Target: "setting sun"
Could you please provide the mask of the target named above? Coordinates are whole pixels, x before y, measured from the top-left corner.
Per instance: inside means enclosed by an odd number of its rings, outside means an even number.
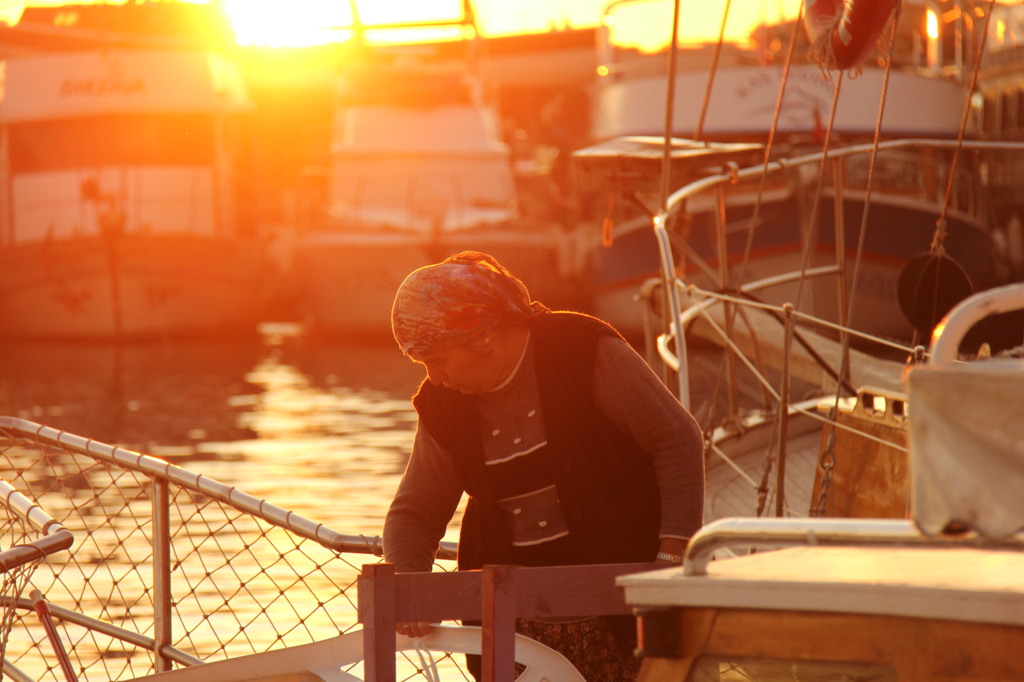
[[[271,47],[297,47],[343,41],[350,37],[353,26],[383,27],[401,24],[454,22],[462,17],[465,0],[392,0],[388,2],[303,0],[222,0],[240,44]],[[601,22],[603,3],[590,0],[564,0],[556,4],[546,0],[522,0],[515,4],[477,0],[469,4],[481,33],[491,36],[524,32],[539,32],[570,27],[594,26]],[[745,39],[755,23],[778,21],[783,15],[795,16],[795,0],[736,0],[730,13],[727,33],[731,39]],[[717,36],[724,7],[716,2],[701,5],[687,4],[683,12],[687,38],[694,40],[712,40]],[[399,34],[378,27],[363,35],[370,41],[407,42],[463,37],[455,31],[432,28],[429,32],[413,33],[407,30]],[[643,12],[647,3],[642,3],[636,7]],[[353,17],[353,5],[358,16]]]
[[[493,37],[507,35],[600,26],[604,8],[616,4],[607,0],[448,0],[255,0],[178,0],[198,4],[220,4],[228,16],[239,45],[260,47],[302,47],[345,41],[350,37],[354,24],[364,27],[364,38],[371,42],[415,42],[464,37],[466,32],[454,28],[413,31],[408,29],[398,32],[380,27],[414,23],[439,24],[455,22],[463,16],[464,7],[469,7],[481,35]],[[800,0],[731,0],[727,33],[730,38],[745,36],[754,25],[765,21],[772,22],[784,16],[794,17]],[[698,3],[684,2],[682,12],[688,39],[711,40],[717,37],[726,0]],[[38,0],[5,2],[0,0],[0,23],[15,24],[26,4],[43,6],[67,4],[68,0]],[[127,0],[102,0],[101,4],[122,4]],[[353,6],[358,16],[353,19]]]
[[[292,0],[286,3],[279,0],[224,0],[224,6],[240,44],[273,47],[302,46],[336,41],[339,28],[351,25],[352,19],[348,4],[341,2],[326,3],[316,0]]]

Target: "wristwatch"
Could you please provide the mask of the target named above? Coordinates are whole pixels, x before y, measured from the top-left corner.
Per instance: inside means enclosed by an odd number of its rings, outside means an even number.
[[[656,561],[663,561],[675,563],[682,563],[683,557],[678,555],[670,554],[666,552],[658,552],[656,555]]]

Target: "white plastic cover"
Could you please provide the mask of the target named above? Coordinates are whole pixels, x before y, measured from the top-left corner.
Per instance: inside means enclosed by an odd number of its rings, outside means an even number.
[[[1024,529],[1024,360],[988,360],[969,363],[952,363],[914,368],[908,375],[908,402],[911,442],[911,487],[913,518],[923,532],[931,536],[940,533],[950,524],[962,524],[984,536],[995,539],[1004,538]]]

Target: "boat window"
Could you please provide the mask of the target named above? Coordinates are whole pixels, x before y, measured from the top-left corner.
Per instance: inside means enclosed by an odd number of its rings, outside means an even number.
[[[154,115],[128,116],[118,115],[48,121],[35,121],[12,125],[10,129],[10,152],[12,172],[16,174],[105,165],[210,165],[214,156],[214,122],[211,117],[200,115]]]
[[[886,152],[878,154],[873,169],[873,188],[884,188],[888,192],[919,192],[924,190],[924,172],[922,156],[896,152]],[[868,156],[856,156],[848,159],[846,169],[846,186],[852,188],[866,188],[872,159]],[[930,172],[937,173],[936,162],[928,162]]]
[[[1016,129],[1018,133],[1024,129],[1024,92],[1019,89],[1015,92],[1016,108],[1016,112],[1017,116],[1016,121]]]
[[[687,682],[846,682],[853,680],[860,682],[898,682],[896,672],[888,666],[850,662],[815,661],[811,662],[763,659],[725,659],[713,657],[700,657],[687,678]]]
[[[999,132],[1004,134],[1013,132],[1017,118],[1017,110],[1016,112],[1017,102],[1016,93],[1011,91],[1003,94],[1002,99],[1002,111],[1001,120],[1002,124]]]
[[[481,222],[493,222],[476,212],[495,210],[508,212],[514,208],[514,189],[509,168],[503,159],[426,159],[420,160],[398,159],[353,159],[337,163],[332,181],[332,203],[343,215],[336,216],[372,227],[383,224],[405,229],[430,229],[439,223],[444,227],[465,227]]]
[[[985,97],[983,109],[983,128],[986,133],[994,135],[998,133],[998,92]]]

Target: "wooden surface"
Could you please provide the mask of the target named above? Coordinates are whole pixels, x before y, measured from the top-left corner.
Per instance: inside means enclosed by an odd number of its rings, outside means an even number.
[[[620,578],[618,582],[625,587],[627,601],[635,606],[698,606],[873,614],[1024,626],[1024,551],[966,548],[906,548],[796,547],[710,562],[707,576],[683,576],[679,570],[663,570]]]
[[[939,680],[947,682],[1024,680],[1024,627],[853,614],[803,613],[733,609],[686,608],[677,610],[685,653],[679,659],[650,658],[645,661],[639,682],[683,682],[699,655],[731,660],[747,658],[768,661],[813,662],[825,665],[859,663],[880,665],[891,670],[900,682]]]
[[[835,429],[834,462],[824,515],[830,517],[875,518],[909,518],[909,480],[908,423],[905,417],[905,399],[900,395],[877,392],[877,398],[863,394],[850,412],[840,411],[836,418],[840,427]],[[823,475],[820,459],[816,471],[812,501],[818,501]],[[820,450],[824,454],[830,435],[830,429],[823,429]],[[878,403],[878,409],[870,407],[870,403]]]
[[[447,573],[414,573],[396,574],[392,564],[365,565],[359,581],[359,621],[363,624],[366,678],[381,682],[394,680],[395,623],[452,620],[482,621],[484,626],[482,656],[484,682],[511,682],[514,674],[512,652],[515,618],[547,619],[570,618],[633,613],[616,581],[617,576],[630,575],[660,567],[651,563],[577,566],[535,567],[487,566],[482,570]]]

